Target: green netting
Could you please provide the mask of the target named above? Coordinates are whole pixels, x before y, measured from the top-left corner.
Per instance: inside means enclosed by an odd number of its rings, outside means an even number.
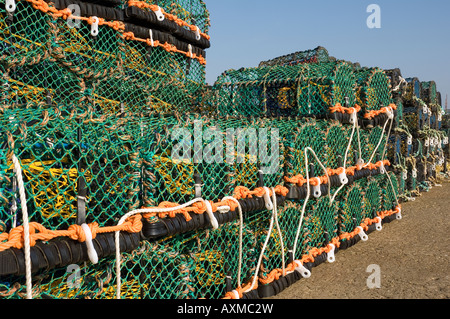
[[[104,118],[91,118],[84,115],[76,115],[69,110],[55,109],[8,109],[3,114],[1,125],[8,134],[9,151],[14,153],[21,161],[29,203],[30,219],[52,228],[66,228],[75,222],[77,215],[77,197],[81,191],[78,187],[81,178],[86,182],[86,221],[96,222],[100,225],[114,225],[120,216],[139,206],[139,167],[136,161],[138,152],[137,135],[131,135],[138,121],[131,118],[122,121],[116,117]],[[12,166],[10,161],[5,176],[13,180]],[[13,202],[15,198],[8,198],[8,202]],[[15,213],[20,216],[20,209]]]
[[[389,78],[386,74],[385,71],[378,68],[362,68],[355,71],[355,76],[357,80],[357,104],[361,106],[366,111],[378,110],[385,106],[389,106],[392,102],[392,97],[391,86]]]
[[[430,104],[438,104],[436,84],[434,81],[428,81],[426,82],[421,82],[421,88],[420,97],[425,103]]]
[[[1,50],[0,59],[0,64],[4,64],[9,66],[26,65],[33,64],[42,60],[48,57],[47,47],[51,38],[49,23],[52,20],[50,16],[32,7],[31,3],[23,0],[16,2],[16,11],[12,15],[5,10],[5,6],[0,6],[0,46]]]
[[[324,115],[328,114],[329,107],[339,103],[344,106],[347,97],[349,106],[355,106],[355,82],[352,67],[343,61],[317,64],[305,64],[290,66],[279,66],[252,68],[226,71],[218,78],[213,88],[213,98],[219,114],[224,115],[235,115],[240,114],[252,116],[281,115],[287,116],[292,115]]]
[[[260,62],[259,67],[273,66],[278,65],[282,66],[285,65],[292,65],[308,63],[323,63],[330,62],[331,57],[329,55],[327,50],[323,47],[320,46],[312,50],[301,51],[279,57],[266,61]]]
[[[364,197],[364,193],[362,187],[356,184],[350,186],[347,190],[339,195],[342,197],[339,203],[338,229],[339,235],[346,233],[352,232],[357,226],[359,226],[364,219],[364,212],[366,211]]]

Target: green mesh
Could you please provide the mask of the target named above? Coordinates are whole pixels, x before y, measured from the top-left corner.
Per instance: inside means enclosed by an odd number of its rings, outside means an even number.
[[[312,50],[301,51],[279,57],[266,61],[260,62],[259,67],[272,66],[279,65],[283,66],[284,65],[292,65],[308,63],[324,63],[329,62],[331,58],[328,53],[328,51],[324,48],[320,46]]]
[[[339,204],[338,231],[340,235],[351,232],[358,226],[361,224],[364,219],[365,206],[363,188],[357,184],[353,184],[344,192],[340,194],[341,198]]]
[[[389,106],[392,102],[392,98],[391,87],[389,78],[384,71],[378,68],[363,68],[354,72],[357,79],[357,103],[366,111],[378,110],[385,106]]]
[[[354,106],[355,100],[354,88],[355,84],[352,67],[343,61],[317,64],[305,64],[290,66],[280,66],[253,68],[227,71],[220,76],[213,87],[213,97],[219,113],[223,115],[231,115],[242,114],[251,116],[276,115],[324,115],[328,113],[329,107],[339,103],[344,105],[348,97],[349,106]]]
[[[50,16],[32,7],[31,3],[22,0],[16,2],[16,10],[13,17],[7,13],[4,6],[0,6],[0,47],[2,48],[0,58],[0,64],[4,64],[10,66],[27,65],[36,63],[48,57],[47,47],[51,38],[50,35],[49,24],[52,20]]]

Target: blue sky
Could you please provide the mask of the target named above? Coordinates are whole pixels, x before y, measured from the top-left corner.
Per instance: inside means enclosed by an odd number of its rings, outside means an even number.
[[[358,62],[363,66],[387,69],[400,68],[404,77],[417,77],[421,81],[435,81],[445,103],[446,94],[450,95],[450,5],[450,0],[374,0],[370,1],[348,0],[323,0],[319,1],[283,0],[272,1],[262,0],[204,0],[210,13],[211,23],[210,33],[211,39],[211,48],[207,50],[207,83],[212,84],[222,72],[228,69],[257,66],[260,61],[295,52],[314,48],[320,45],[326,48],[331,56],[348,61]],[[370,14],[365,11],[370,4],[378,4],[381,9],[381,29],[371,29],[367,27],[366,21]]]

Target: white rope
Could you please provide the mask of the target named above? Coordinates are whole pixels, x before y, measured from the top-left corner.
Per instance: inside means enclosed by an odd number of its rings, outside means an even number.
[[[368,162],[363,166],[362,167],[364,168],[368,166],[372,161],[375,155],[377,150],[380,146],[384,136],[385,130],[386,132],[386,127],[390,119],[388,118],[385,123],[383,127],[382,133],[378,143],[373,152]],[[388,137],[386,141],[386,145],[387,144],[389,137]],[[391,128],[392,126],[392,121],[391,123]]]
[[[273,210],[275,219],[275,223],[279,237],[281,246],[282,269],[283,276],[287,275],[286,274],[285,266],[284,247],[284,243],[280,226],[279,225],[278,217],[277,202],[275,190],[276,189],[272,188],[272,192]]]
[[[346,172],[346,165],[350,148],[353,141],[353,138],[355,134],[355,130],[357,129],[358,133],[359,156],[359,158],[362,158],[361,146],[359,134],[359,125],[357,119],[356,119],[353,124],[352,132],[349,141],[344,157],[343,168],[344,168],[344,172]],[[330,204],[331,206],[335,199],[338,194],[346,185],[347,184],[341,184],[334,194],[330,199]],[[354,109],[355,114],[356,113],[356,109]]]
[[[276,214],[275,212],[276,210],[276,205],[272,205],[272,214],[268,231],[265,241],[261,250],[260,256],[259,256],[257,264],[255,271],[255,274],[253,278],[251,286],[244,292],[248,292],[253,290],[256,285],[257,279],[258,281],[258,276],[263,256],[265,251],[272,232]]]
[[[400,88],[402,84],[408,84],[408,82],[401,76],[399,76],[400,83],[394,88],[393,89],[394,92],[398,91]]]
[[[26,194],[25,192],[21,164],[17,158],[13,153],[12,159],[14,166],[14,172],[15,172],[18,185],[20,199],[21,203],[23,224],[24,232],[24,251],[25,257],[26,279],[26,299],[33,299],[32,292],[32,281],[31,268],[30,245],[30,231],[29,226]]]
[[[328,173],[326,169],[322,163],[321,163],[313,149],[310,147],[306,147],[304,151],[305,157],[306,182],[307,195],[304,201],[297,231],[294,243],[293,252],[293,257],[294,261],[296,259],[295,257],[297,248],[297,244],[303,222],[305,212],[307,203],[310,197],[310,189],[309,182],[310,184],[309,169],[309,164],[307,152],[310,151],[314,156],[323,170],[324,170],[327,177],[329,179]],[[328,195],[331,201],[330,192],[329,190]],[[328,187],[330,190],[330,186],[328,182]]]
[[[126,220],[132,216],[137,214],[154,213],[167,213],[176,210],[188,207],[195,203],[201,201],[205,201],[201,198],[197,198],[180,206],[175,207],[165,208],[152,208],[140,209],[132,211],[123,216],[119,221],[118,226],[122,225]],[[120,239],[120,231],[116,231],[115,234],[116,263],[116,285],[117,283],[116,292],[116,298],[119,299],[121,298],[120,294],[121,290],[121,274],[120,276],[121,266]]]

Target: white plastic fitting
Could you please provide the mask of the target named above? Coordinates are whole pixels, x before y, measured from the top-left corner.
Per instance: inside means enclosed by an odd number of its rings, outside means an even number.
[[[348,184],[349,181],[344,168],[344,172],[343,173],[338,175],[340,180],[341,184],[344,185]]]
[[[430,145],[430,140],[431,139],[427,138],[424,143],[424,144],[425,147],[429,147]]]
[[[154,48],[154,44],[153,33],[152,29],[149,29],[149,35],[152,48],[153,46]]]
[[[416,168],[415,167],[412,171],[412,176],[413,178],[417,178],[417,173],[418,173]]]
[[[196,32],[195,30],[196,40],[199,41],[201,39],[200,30],[198,26],[196,26]]]
[[[264,187],[265,192],[264,194],[265,206],[267,210],[273,210],[273,204],[270,198],[270,190],[266,187]]]
[[[386,170],[383,162],[381,160],[380,165],[380,172],[381,174],[385,174],[386,172]]]
[[[328,244],[328,247],[330,247],[330,251],[327,254],[327,261],[330,263],[334,263],[335,261],[335,245],[333,244]]]
[[[399,206],[397,209],[396,218],[397,220],[401,220],[402,218],[402,210]]]
[[[356,228],[360,230],[360,232],[358,234],[360,237],[362,241],[367,241],[368,239],[368,238],[367,234],[366,234],[361,226],[359,226]]]
[[[314,178],[318,181],[318,185],[312,187],[313,189],[313,196],[316,198],[320,198],[322,195],[320,187],[321,186],[321,182],[319,177]]]
[[[376,217],[377,220],[376,225],[376,229],[377,231],[381,231],[383,229],[382,225],[382,221],[381,217]]]
[[[413,141],[412,136],[408,136],[407,141],[407,145],[410,145],[408,146],[412,145]]]
[[[15,0],[6,0],[5,7],[6,11],[9,13],[14,13],[16,9],[16,5]]]
[[[357,121],[357,112],[355,108],[353,108],[353,113],[350,114],[350,121],[349,119],[350,124],[355,124]]]
[[[156,16],[158,21],[162,21],[166,18],[165,17],[160,7],[158,7],[158,10],[154,11],[154,12]]]
[[[97,36],[99,32],[98,27],[99,22],[99,18],[95,16],[93,16],[94,21],[91,26],[91,35],[93,36]]]
[[[409,173],[405,170],[403,171],[402,172],[402,178],[405,182],[408,178],[407,173]]]
[[[303,278],[309,278],[311,277],[311,273],[307,268],[303,266],[302,262],[298,260],[296,260],[294,261],[297,266],[295,269]]]
[[[97,264],[99,259],[96,251],[94,247],[93,242],[92,233],[89,227],[86,223],[85,223],[81,225],[86,237],[85,243],[86,241],[87,250],[90,261],[94,264]]]

